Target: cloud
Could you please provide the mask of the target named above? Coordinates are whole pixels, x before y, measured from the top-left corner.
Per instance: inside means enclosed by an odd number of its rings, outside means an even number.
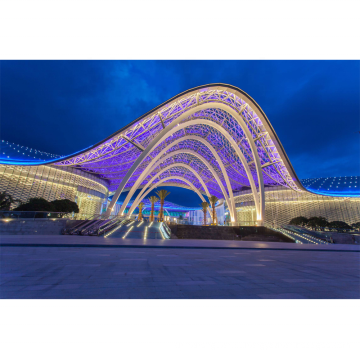
[[[359,83],[360,69],[359,62],[351,61],[1,61],[1,138],[42,150],[65,155],[82,149],[103,139],[166,100],[192,87],[217,82],[228,83],[239,87],[250,94],[260,105],[268,116],[300,178],[339,175],[359,175],[358,161],[360,152],[359,137]]]

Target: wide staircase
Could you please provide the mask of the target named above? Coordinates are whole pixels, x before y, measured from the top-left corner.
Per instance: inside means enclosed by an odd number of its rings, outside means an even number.
[[[76,221],[76,225],[72,224],[61,231],[65,235],[101,236],[105,238],[138,239],[157,239],[161,240],[170,239],[199,239],[222,240],[258,241],[275,242],[283,242],[305,244],[329,244],[328,240],[319,237],[306,229],[299,227],[287,225],[280,228],[274,228],[263,226],[208,226],[186,225],[177,224],[169,226],[165,223],[138,221],[122,217],[116,217],[109,219],[103,219],[99,216],[90,220]]]
[[[77,224],[64,229],[62,233],[66,235],[101,236],[105,238],[139,239],[158,239],[162,240],[169,239],[171,235],[171,232],[169,228],[165,223],[138,221],[121,217],[117,217],[110,219],[101,219],[101,217],[90,220],[85,220],[77,223]]]
[[[274,229],[273,230],[281,233],[293,239],[297,243],[303,244],[326,245],[330,243],[329,239],[325,238],[327,237],[310,230],[306,229],[302,227],[290,225],[285,225],[280,228]]]

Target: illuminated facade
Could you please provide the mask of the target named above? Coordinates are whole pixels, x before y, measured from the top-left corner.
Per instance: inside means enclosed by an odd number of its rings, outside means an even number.
[[[46,160],[34,158],[30,155],[14,160],[3,154],[0,160],[3,165],[27,168],[40,165],[58,169],[52,171],[76,171],[98,181],[95,189],[89,188],[105,195],[107,191],[114,195],[106,211],[107,216],[116,211],[122,215],[129,206],[128,215],[132,214],[138,204],[156,187],[161,185],[182,187],[193,190],[203,202],[207,200],[204,196],[215,195],[226,202],[229,214],[229,222],[236,223],[239,219],[238,192],[248,188],[246,202],[251,202],[253,209],[252,219],[259,224],[263,224],[270,212],[265,206],[269,187],[279,186],[301,197],[308,193],[298,178],[272,126],[262,109],[248,94],[234,86],[222,84],[212,84],[194,88],[180,94],[157,107],[97,144],[72,155],[61,157],[49,154]],[[126,198],[117,210],[117,201],[122,192],[127,192]],[[130,208],[129,203],[137,189],[143,189],[132,202]],[[100,184],[107,188],[103,192],[99,190]]]
[[[0,191],[5,191],[16,199],[26,202],[30,198],[37,197],[41,197],[49,201],[60,199],[68,199],[77,202],[81,214],[99,214],[101,209],[102,204],[108,195],[107,182],[95,176],[73,168],[56,168],[52,166],[43,165],[35,166],[28,166],[6,165],[0,164]]]
[[[265,199],[266,203],[265,214],[265,225],[275,227],[288,224],[290,220],[296,217],[303,216],[308,218],[316,216],[323,216],[329,221],[343,221],[350,224],[360,221],[360,198],[352,196],[328,196],[312,193],[308,191],[297,192],[287,188],[279,186],[268,188],[265,189]],[[253,224],[256,219],[255,209],[250,190],[245,190],[235,194],[236,207],[237,211],[237,221],[241,224]]]

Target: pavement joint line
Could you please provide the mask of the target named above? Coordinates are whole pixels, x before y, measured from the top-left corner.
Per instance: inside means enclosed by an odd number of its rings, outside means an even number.
[[[344,252],[359,253],[360,249],[349,250],[333,249],[305,249],[297,248],[299,249],[289,248],[260,248],[238,247],[227,247],[205,246],[185,246],[175,245],[171,246],[161,245],[118,245],[84,244],[35,244],[37,243],[32,244],[26,243],[27,244],[15,243],[0,243],[0,247],[55,247],[92,248],[146,248],[169,249],[203,249],[236,250],[246,250],[257,251],[262,250],[285,251],[299,251],[322,252]]]

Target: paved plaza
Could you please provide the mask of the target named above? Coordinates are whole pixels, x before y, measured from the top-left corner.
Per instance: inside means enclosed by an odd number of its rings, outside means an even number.
[[[0,247],[0,297],[4,299],[345,299],[360,299],[360,253],[353,247],[344,251],[328,251],[320,246],[306,247],[302,250],[294,244],[284,244],[285,248],[263,248],[257,246],[237,248],[223,248],[205,247],[209,242],[201,240],[202,247],[138,247],[38,246],[20,245]]]

